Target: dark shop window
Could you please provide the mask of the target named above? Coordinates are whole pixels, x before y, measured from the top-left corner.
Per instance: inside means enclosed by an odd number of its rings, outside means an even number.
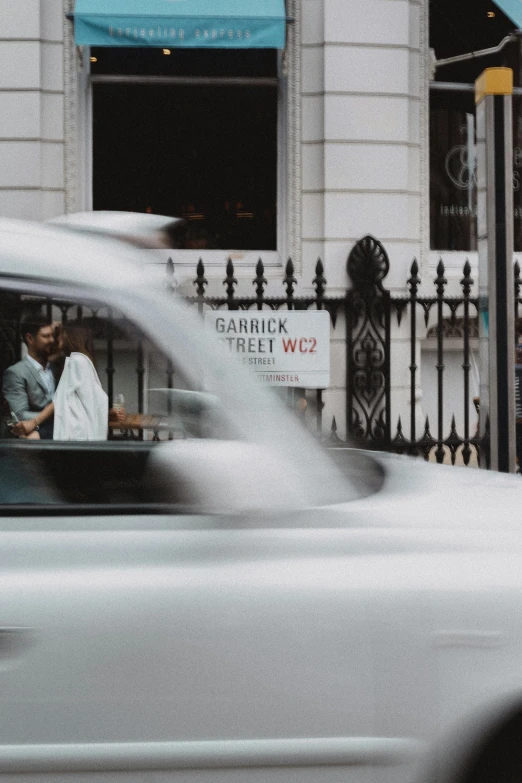
[[[277,53],[270,50],[246,51],[215,51],[155,50],[95,48],[91,51],[93,90],[93,209],[147,212],[185,218],[185,230],[181,240],[181,247],[203,249],[275,250],[277,229]],[[106,82],[96,77],[139,77],[136,81]],[[160,83],[163,77],[175,77],[174,81]]]

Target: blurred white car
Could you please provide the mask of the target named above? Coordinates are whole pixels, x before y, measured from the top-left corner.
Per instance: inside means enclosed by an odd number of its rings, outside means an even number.
[[[348,450],[328,456],[267,390],[261,388],[205,334],[197,316],[168,292],[150,284],[136,249],[115,240],[14,221],[0,221],[0,357],[5,367],[20,355],[19,324],[24,312],[45,312],[49,318],[82,318],[95,334],[98,372],[109,392],[125,392],[128,421],[106,443],[0,440],[0,774],[2,781],[140,781],[314,783],[414,781],[480,783],[521,780],[522,632],[521,478]]]
[[[170,247],[178,232],[185,223],[185,219],[145,213],[97,210],[88,212],[72,213],[49,220],[50,224],[75,231],[102,236],[117,238],[144,248],[159,248]]]

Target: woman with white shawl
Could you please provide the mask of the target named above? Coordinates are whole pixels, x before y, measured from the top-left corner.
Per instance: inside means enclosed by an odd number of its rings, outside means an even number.
[[[54,424],[53,439],[61,441],[94,441],[107,440],[109,415],[108,396],[102,387],[93,362],[93,342],[91,332],[81,323],[63,324],[60,340],[60,345],[66,357],[64,369],[54,396]]]

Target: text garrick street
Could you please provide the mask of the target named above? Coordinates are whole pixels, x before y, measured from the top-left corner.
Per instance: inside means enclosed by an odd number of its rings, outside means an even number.
[[[221,339],[227,343],[231,352],[254,354],[272,354],[274,350],[275,337],[251,335],[266,335],[289,334],[286,326],[288,318],[275,317],[267,319],[241,318],[237,321],[217,317],[215,326],[218,334],[224,335]],[[247,363],[251,364],[274,364],[275,360],[272,356],[256,358],[252,357]],[[238,335],[248,335],[243,337]]]

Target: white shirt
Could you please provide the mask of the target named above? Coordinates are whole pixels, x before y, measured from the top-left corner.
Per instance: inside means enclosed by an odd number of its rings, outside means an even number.
[[[50,363],[47,363],[45,368],[36,360],[27,353],[27,358],[38,372],[39,372],[41,380],[47,390],[50,397],[52,398],[55,392],[55,380]]]
[[[79,441],[106,440],[108,436],[108,397],[103,389],[93,364],[87,356],[81,353],[73,352],[65,361],[64,369],[54,397],[54,440]]]

